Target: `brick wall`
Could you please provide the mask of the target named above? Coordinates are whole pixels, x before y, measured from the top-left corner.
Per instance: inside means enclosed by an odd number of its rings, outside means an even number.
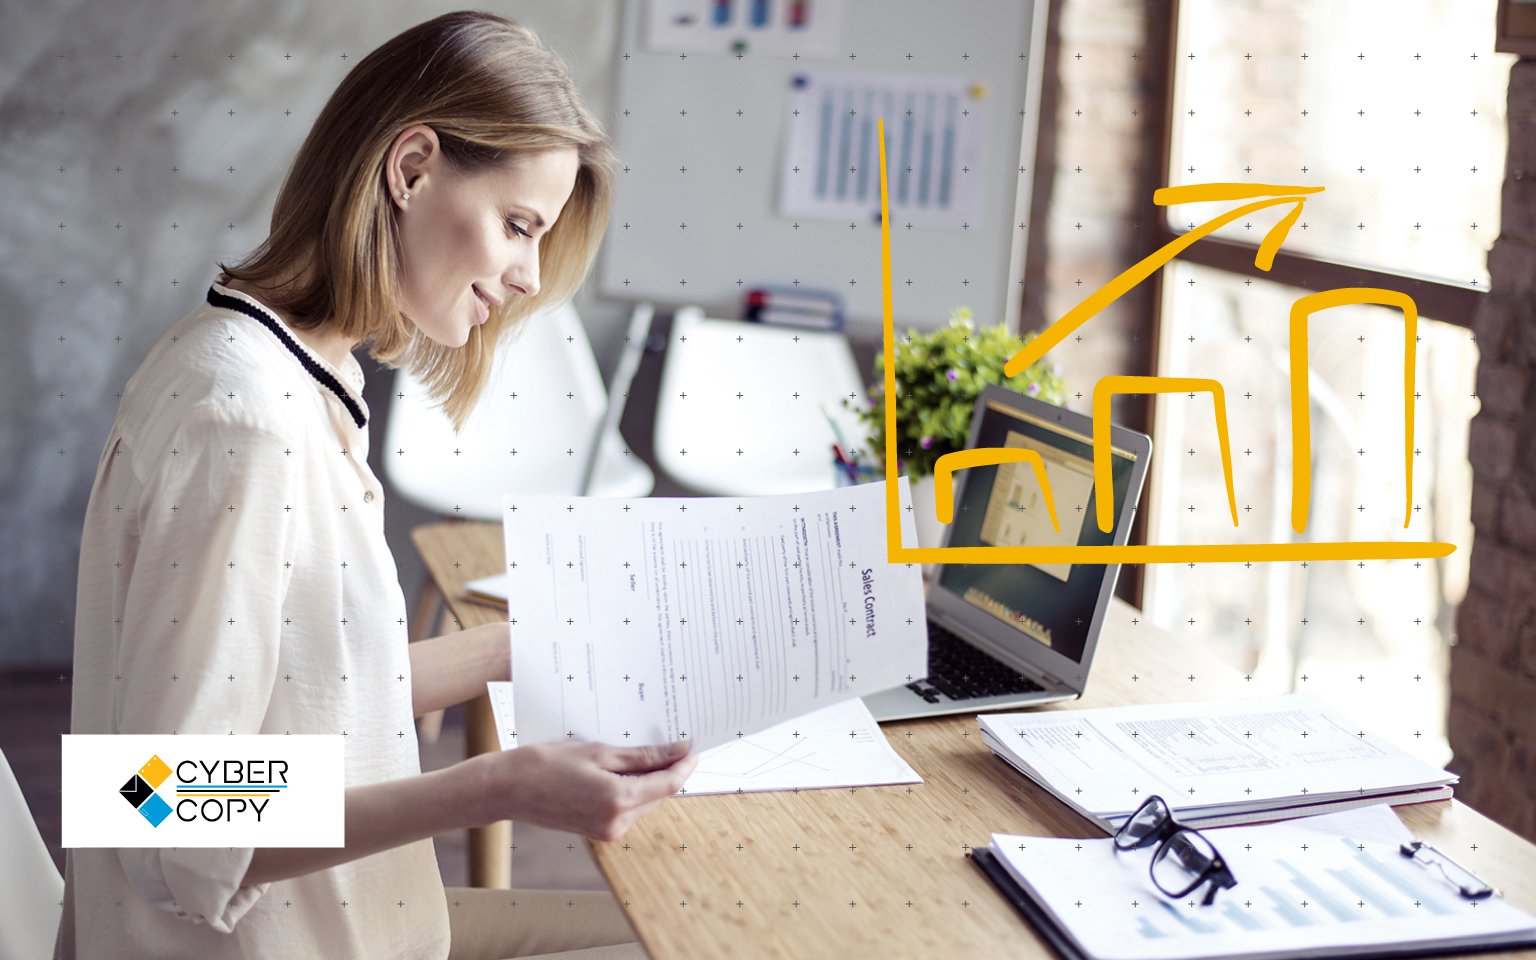
[[[1169,4],[1136,0],[1051,0],[1042,103],[1028,265],[1022,317],[1023,330],[1038,330],[1052,323],[1084,297],[1146,254],[1155,245],[1151,223],[1143,224],[1159,176],[1166,55],[1161,44]],[[1151,318],[1155,284],[1148,281],[1125,295],[1080,332],[1083,339],[1058,355],[1069,387],[1085,395],[1072,406],[1085,410],[1091,386],[1102,374],[1151,374]],[[1117,398],[1117,419],[1131,426],[1148,427],[1142,397]]]
[[[1168,0],[1051,0],[1041,102],[1021,327],[1026,332],[1046,328],[1087,295],[1156,247],[1150,198],[1160,183],[1160,144],[1166,108]],[[1086,411],[1093,383],[1103,374],[1149,375],[1155,371],[1152,308],[1159,291],[1158,281],[1145,282],[1126,294],[1081,330],[1071,350],[1055,353],[1070,391],[1083,395],[1068,405]],[[1128,426],[1150,432],[1150,404],[1145,396],[1119,396],[1114,399],[1114,419]],[[1122,569],[1116,593],[1139,605],[1145,569],[1133,564]],[[1141,513],[1132,539],[1144,539],[1145,513]]]
[[[1457,615],[1457,643],[1451,652],[1449,736],[1455,756],[1450,768],[1462,777],[1457,796],[1475,808],[1528,838],[1536,841],[1536,743],[1536,562],[1536,420],[1528,412],[1536,379],[1536,60],[1521,60],[1511,71],[1508,92],[1509,139],[1502,209],[1502,231],[1489,254],[1491,289],[1474,317],[1473,330],[1481,352],[1477,389],[1482,406],[1471,425],[1469,458],[1474,472],[1472,512],[1475,529],[1468,594]]]

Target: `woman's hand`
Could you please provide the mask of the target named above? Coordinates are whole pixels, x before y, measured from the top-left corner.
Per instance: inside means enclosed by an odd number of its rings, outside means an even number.
[[[591,743],[530,746],[479,755],[444,769],[412,777],[346,788],[346,845],[340,848],[257,848],[241,885],[264,883],[298,876],[451,830],[513,819],[580,833],[598,840],[614,840],[662,800],[680,790],[700,758],[690,754],[686,743],[649,747],[614,747]]]
[[[605,841],[617,840],[631,825],[665,799],[680,790],[699,762],[685,741],[666,745],[637,747],[617,747],[594,743],[581,743],[522,746],[512,750],[478,755],[464,763],[478,765],[481,817],[485,823],[512,818]]]

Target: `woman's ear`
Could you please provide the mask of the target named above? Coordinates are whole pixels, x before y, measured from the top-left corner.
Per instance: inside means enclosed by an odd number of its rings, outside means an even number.
[[[416,124],[402,131],[396,138],[386,158],[386,177],[392,194],[398,203],[403,203],[401,195],[417,191],[436,170],[441,161],[441,147],[437,133],[427,124]]]

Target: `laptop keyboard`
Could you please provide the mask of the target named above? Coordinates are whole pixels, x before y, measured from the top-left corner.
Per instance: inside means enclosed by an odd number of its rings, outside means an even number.
[[[930,620],[929,624],[929,676],[906,686],[929,702],[938,702],[940,692],[954,701],[1011,694],[1019,694],[1044,690],[1040,685]]]

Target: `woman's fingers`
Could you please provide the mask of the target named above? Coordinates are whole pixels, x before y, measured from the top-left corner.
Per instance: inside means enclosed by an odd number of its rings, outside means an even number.
[[[690,754],[690,745],[684,741],[675,741],[668,744],[632,747],[610,747],[602,762],[605,768],[616,773],[642,773],[665,769]]]
[[[676,793],[698,765],[698,756],[688,752],[687,743],[641,747],[613,747],[592,743],[579,743],[524,747],[496,756],[506,788],[494,791],[503,800],[497,818],[520,819],[605,840],[614,839],[662,800]]]

